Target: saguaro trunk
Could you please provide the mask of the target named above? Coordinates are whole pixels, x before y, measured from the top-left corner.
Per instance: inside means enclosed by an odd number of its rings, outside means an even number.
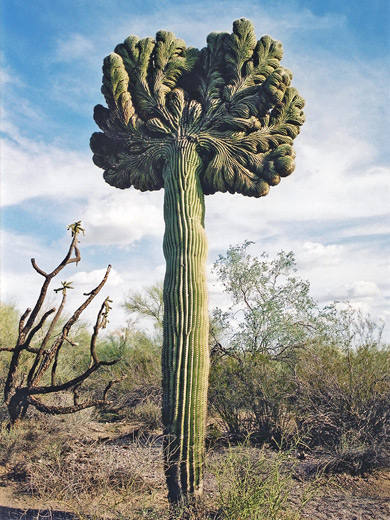
[[[169,162],[164,171],[164,184],[165,192],[164,205],[165,231],[163,247],[166,263],[166,273],[164,283],[164,335],[162,361],[163,373],[163,421],[165,429],[165,442],[164,447],[165,469],[171,502],[177,502],[189,493],[200,494],[201,490],[204,453],[204,439],[207,405],[207,387],[209,367],[208,334],[209,330],[206,276],[207,241],[204,226],[205,205],[203,192],[199,180],[201,161],[194,144],[184,138],[176,143],[170,151]]]

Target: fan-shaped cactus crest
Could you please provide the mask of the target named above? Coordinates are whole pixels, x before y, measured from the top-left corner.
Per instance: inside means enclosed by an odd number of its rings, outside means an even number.
[[[281,43],[266,35],[257,41],[252,23],[244,18],[234,21],[232,33],[211,33],[207,39],[207,46],[200,51],[189,46],[169,32],[159,31],[154,39],[131,36],[104,60],[102,90],[108,107],[95,106],[94,119],[102,131],[91,136],[94,163],[103,169],[106,182],[121,189],[133,186],[140,191],[165,189],[164,214],[166,226],[163,245],[167,266],[164,284],[163,404],[163,420],[165,428],[165,463],[170,500],[177,501],[189,493],[201,492],[208,372],[208,316],[205,268],[207,245],[204,227],[204,196],[219,191],[261,197],[294,170],[294,153],[292,143],[304,121],[303,100],[291,85],[292,73],[280,64],[283,52]]]

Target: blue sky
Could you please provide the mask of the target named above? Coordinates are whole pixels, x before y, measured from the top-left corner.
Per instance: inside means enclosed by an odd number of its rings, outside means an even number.
[[[294,72],[293,84],[305,99],[307,120],[296,142],[296,171],[263,199],[253,200],[238,195],[220,194],[207,197],[206,204],[209,245],[209,267],[230,245],[253,239],[252,254],[267,251],[271,256],[282,249],[295,251],[300,276],[311,281],[312,294],[322,306],[334,300],[346,300],[377,318],[387,319],[386,338],[390,340],[389,212],[390,200],[388,131],[389,119],[390,8],[387,0],[338,1],[328,0],[201,1],[197,2],[102,0],[1,0],[2,123],[1,128],[2,232],[1,264],[2,300],[16,303],[21,309],[33,303],[40,280],[29,264],[32,256],[47,270],[61,259],[67,245],[66,225],[81,219],[87,232],[81,243],[82,261],[78,267],[71,266],[67,276],[81,290],[72,296],[76,305],[80,294],[95,284],[108,262],[114,267],[106,292],[115,300],[112,327],[120,326],[125,318],[120,305],[127,291],[163,278],[164,262],[161,250],[163,230],[162,208],[163,193],[139,193],[132,189],[121,191],[104,184],[101,171],[92,164],[88,138],[97,129],[91,115],[95,104],[104,102],[100,93],[102,61],[127,35],[152,36],[160,29],[171,30],[189,46],[204,47],[207,35],[214,30],[230,31],[234,20],[242,16],[253,20],[258,38],[265,34],[281,40],[285,51],[282,63]],[[210,305],[222,302],[220,290],[210,272]]]

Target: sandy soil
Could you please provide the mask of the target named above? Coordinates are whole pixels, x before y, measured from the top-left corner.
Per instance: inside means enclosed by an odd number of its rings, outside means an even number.
[[[331,481],[327,490],[319,496],[314,497],[312,501],[308,503],[302,515],[302,519],[335,520],[390,520],[390,471],[376,471],[371,475],[363,478],[353,477],[346,475],[340,475],[336,477]]]
[[[307,505],[302,513],[302,519],[335,520],[390,520],[390,471],[378,471],[367,477],[360,478],[343,475],[334,478],[327,489],[318,496],[314,497]],[[19,519],[30,520],[73,520],[78,518],[70,512],[61,511],[61,505],[53,503],[48,504],[30,497],[18,494],[18,487],[16,483],[8,483],[7,486],[0,487],[0,520],[15,520]]]

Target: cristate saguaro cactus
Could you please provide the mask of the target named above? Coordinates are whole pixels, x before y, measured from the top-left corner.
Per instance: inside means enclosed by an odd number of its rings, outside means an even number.
[[[164,286],[163,403],[163,419],[165,430],[165,466],[170,500],[175,503],[190,493],[194,495],[201,493],[208,375],[208,317],[205,267],[207,246],[204,224],[204,195],[220,191],[260,197],[294,170],[293,139],[297,136],[304,119],[302,109],[305,102],[290,85],[292,77],[290,71],[281,66],[282,45],[268,36],[256,40],[252,23],[244,18],[233,23],[233,33],[211,33],[207,39],[207,47],[201,50],[186,47],[184,42],[169,32],[159,31],[154,39],[131,36],[103,61],[103,91],[108,107],[95,106],[94,119],[102,131],[92,135],[91,144],[95,164],[103,169],[106,182],[121,189],[133,186],[141,191],[165,188],[164,215],[166,227],[163,247],[167,265]]]

